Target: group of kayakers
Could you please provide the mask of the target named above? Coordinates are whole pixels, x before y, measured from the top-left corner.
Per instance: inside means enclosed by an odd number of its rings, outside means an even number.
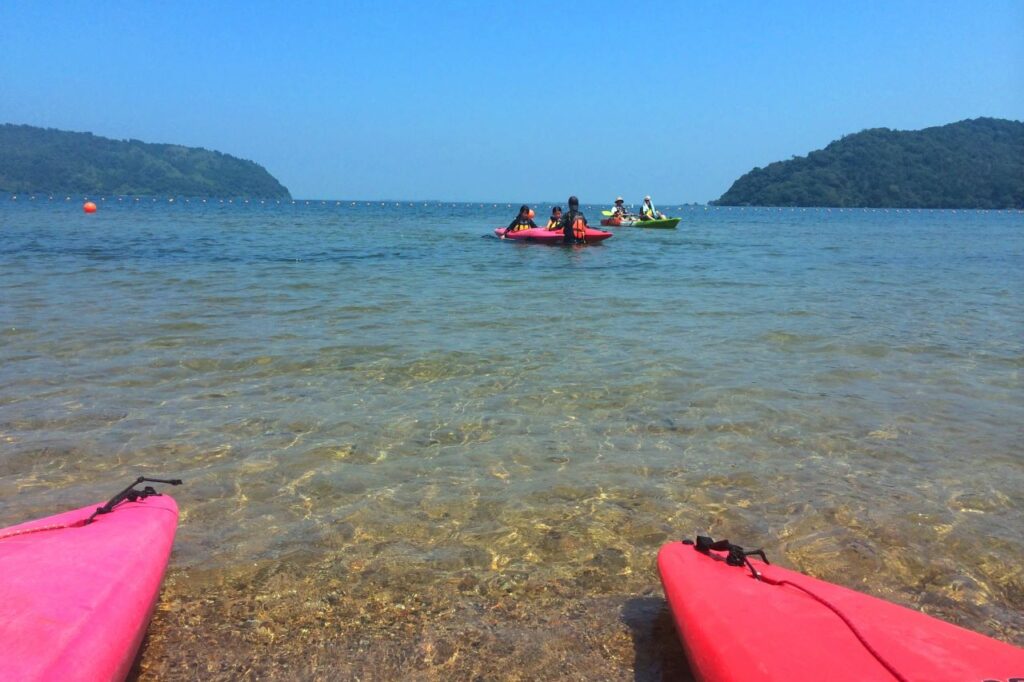
[[[563,242],[571,244],[584,242],[588,225],[585,215],[579,209],[579,200],[575,195],[568,198],[568,212],[563,214],[561,205],[553,207],[545,229],[551,231],[561,231],[563,235]],[[621,196],[616,198],[611,212],[612,216],[622,219],[637,218],[643,221],[650,220],[664,219],[666,216],[655,208],[648,194],[644,198],[639,215],[633,214],[624,205],[624,200]],[[534,221],[535,211],[525,203],[501,235],[501,239],[509,234],[524,230],[540,228]]]
[[[564,243],[575,244],[584,242],[588,225],[585,215],[579,209],[579,199],[575,196],[570,196],[568,200],[568,211],[563,213],[561,206],[554,206],[545,229],[555,232],[562,231]],[[520,208],[519,212],[501,235],[501,239],[510,233],[530,229],[536,229],[540,227],[534,222],[535,212],[529,206],[524,204]]]
[[[662,219],[667,217],[655,208],[652,202],[650,194],[644,197],[639,214],[632,214],[624,204],[624,200],[621,196],[617,197],[611,210],[612,217],[623,219],[638,218],[642,221]]]

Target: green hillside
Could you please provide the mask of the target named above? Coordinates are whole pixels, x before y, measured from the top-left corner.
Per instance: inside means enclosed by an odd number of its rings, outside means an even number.
[[[944,208],[1024,208],[1024,122],[989,118],[979,118],[916,131],[897,131],[883,128],[867,130],[847,136],[807,155],[757,168],[739,178],[715,204],[728,205]]]
[[[85,133],[71,132],[21,125],[5,124],[0,127],[0,192],[147,195],[172,195],[214,197],[247,197],[290,198],[289,191],[260,165],[218,152],[169,144],[154,144],[131,140],[114,140]]]

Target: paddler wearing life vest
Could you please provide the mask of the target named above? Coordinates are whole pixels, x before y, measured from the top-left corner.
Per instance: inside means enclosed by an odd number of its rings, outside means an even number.
[[[640,215],[641,220],[647,221],[648,220],[663,219],[667,217],[655,208],[652,203],[650,194],[644,197]]]
[[[562,215],[562,208],[559,206],[554,206],[552,210],[546,229],[551,230],[555,230],[559,229],[559,225]]]
[[[533,222],[534,212],[528,205],[522,205],[517,216],[511,222],[502,234],[502,238],[510,233],[539,227]]]
[[[579,199],[575,196],[570,196],[568,200],[568,211],[563,215],[559,224],[563,232],[563,243],[568,244],[580,244],[585,243],[586,229],[588,226],[585,215],[579,209]]]
[[[611,210],[612,217],[621,218],[626,218],[629,214],[628,209],[624,205],[624,200],[621,196],[617,197]]]

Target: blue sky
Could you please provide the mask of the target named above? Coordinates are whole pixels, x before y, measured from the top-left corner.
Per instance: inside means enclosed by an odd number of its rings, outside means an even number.
[[[717,199],[738,176],[754,167],[819,148],[841,135],[872,127],[915,129],[983,115],[1024,120],[1024,1],[975,3],[932,2],[631,2],[246,2],[23,2],[0,4],[0,120],[211,148],[260,162],[298,197],[531,201],[563,198],[571,192],[596,203],[622,194],[635,203],[646,192],[662,203]]]

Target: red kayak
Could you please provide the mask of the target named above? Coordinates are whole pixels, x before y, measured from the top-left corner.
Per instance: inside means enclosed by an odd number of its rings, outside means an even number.
[[[698,538],[697,544],[669,543],[659,551],[658,565],[666,596],[694,674],[703,681],[784,681],[821,680],[848,682],[905,680],[975,682],[1024,678],[1024,650],[889,602],[766,563],[727,541],[712,544],[711,538]]]
[[[549,244],[564,244],[564,238],[561,230],[549,230],[545,228],[533,228],[509,233],[504,237],[508,239]],[[585,232],[586,243],[594,243],[602,241],[612,236],[611,232],[593,229],[588,227]],[[499,227],[494,230],[495,235],[501,237],[507,228]]]
[[[128,675],[151,617],[171,550],[178,519],[178,507],[172,498],[152,491],[128,488],[101,508],[90,506],[0,530],[0,680],[93,681],[122,680]]]

